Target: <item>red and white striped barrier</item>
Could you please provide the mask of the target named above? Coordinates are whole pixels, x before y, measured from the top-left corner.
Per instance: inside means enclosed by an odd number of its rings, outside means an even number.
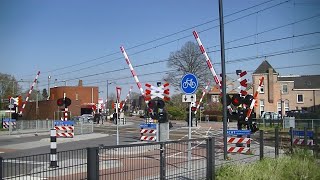
[[[156,134],[156,130],[152,129],[142,129],[141,128],[140,133],[145,134],[145,133]]]
[[[206,51],[204,46],[203,45],[197,32],[195,31],[193,31],[193,34],[199,46],[201,52],[205,57],[207,65],[211,72],[213,76],[214,80],[219,87],[220,88],[221,96],[222,94],[222,86],[221,82],[218,77],[213,66],[209,57]],[[229,111],[229,113],[232,113],[232,109],[230,105],[228,106],[227,107]]]
[[[250,144],[251,142],[251,138],[244,138],[232,137],[228,137],[227,139],[227,143],[230,144],[241,144],[239,143],[244,144]]]
[[[304,139],[300,139],[296,138],[298,139],[294,139],[293,144],[300,145],[304,145],[304,141],[305,143]],[[309,139],[307,141],[307,145],[312,145],[310,146],[314,145],[313,142],[313,140]]]
[[[55,126],[55,130],[69,131],[68,130],[74,131],[74,126]]]
[[[140,139],[142,141],[156,141],[156,136],[141,136]]]
[[[208,82],[206,86],[203,90],[202,95],[197,105],[196,109],[197,110],[193,113],[196,114],[204,97],[206,92],[207,90],[208,92],[209,84],[211,83]]]
[[[157,129],[145,129],[141,128],[140,131],[141,137],[140,135],[140,140],[143,141],[155,141],[157,140],[156,136],[157,138]]]
[[[227,150],[228,153],[245,153],[250,152],[250,144],[252,139],[250,138],[234,137],[227,137],[227,143],[230,144],[245,144],[248,146],[246,147],[228,147]]]
[[[230,153],[246,153],[250,151],[250,148],[242,147],[228,147],[227,152]]]
[[[70,125],[66,126],[54,126],[54,128],[56,131],[56,135],[57,137],[66,138],[73,138],[74,136],[74,126]]]
[[[138,89],[139,89],[142,96],[146,96],[144,94],[144,91],[142,87],[141,82],[140,82],[134,69],[126,52],[124,47],[122,46],[121,45],[120,49],[125,59],[127,64],[129,67],[133,77],[138,87]],[[148,106],[148,101],[145,100],[146,105]]]
[[[64,132],[60,133],[61,132],[57,133],[56,132],[57,137],[65,137],[68,138],[66,137],[73,138],[74,137],[74,133],[72,132]]]
[[[261,77],[261,79],[259,79],[259,85],[253,97],[253,99],[250,105],[250,107],[248,111],[247,110],[247,114],[245,120],[245,121],[249,121],[248,120],[251,115],[253,109],[257,100],[257,97],[259,93],[261,88],[262,88],[263,80],[264,82],[264,77]]]
[[[9,126],[12,126],[12,128],[16,128],[16,122],[3,122],[3,129],[9,129]]]
[[[39,70],[33,82],[32,86],[31,86],[26,98],[27,99],[23,102],[22,107],[19,113],[19,115],[22,115],[25,108],[26,104],[28,101],[31,93],[34,87],[34,86],[36,83],[40,73],[40,72]]]
[[[124,111],[123,110],[124,105],[125,107],[126,101],[127,101],[129,97],[133,87],[131,85],[129,91],[129,92],[126,97],[122,106],[120,109],[120,112]]]

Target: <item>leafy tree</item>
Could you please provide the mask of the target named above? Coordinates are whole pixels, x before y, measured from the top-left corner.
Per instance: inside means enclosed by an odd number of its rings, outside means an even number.
[[[132,101],[131,107],[132,105],[131,109],[136,111],[139,110],[139,98],[141,94],[136,92],[131,92],[130,97],[131,103]]]
[[[48,94],[47,89],[44,88],[42,91],[42,96],[43,100],[46,100],[48,98]]]
[[[18,83],[14,76],[7,74],[0,73],[0,100],[1,104],[0,105],[0,109],[5,109],[7,104],[3,103],[2,104],[2,100],[8,99],[9,96],[16,96],[21,94],[21,87]]]
[[[208,79],[212,79],[214,78],[210,78],[210,71],[207,66],[205,57],[202,55],[198,45],[196,43],[189,41],[179,50],[175,52],[171,52],[168,63],[167,65],[169,69],[173,69],[172,70],[165,79],[166,81],[170,82],[173,86],[178,87],[180,86],[180,81],[183,75],[187,74],[188,73],[192,73],[196,75],[198,79],[200,85],[204,85],[207,83]]]
[[[165,107],[168,112],[169,116],[170,119],[181,120],[185,119],[186,110],[185,110],[187,106],[187,103],[183,103],[182,100],[182,94],[174,94],[173,96],[172,94],[170,101],[166,103],[166,107]]]

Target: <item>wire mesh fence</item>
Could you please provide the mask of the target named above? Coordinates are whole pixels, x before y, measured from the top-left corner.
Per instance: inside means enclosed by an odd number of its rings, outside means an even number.
[[[179,178],[190,179],[200,179],[206,177],[207,163],[207,154],[208,152],[206,139],[197,139],[193,140],[189,140],[154,143],[149,143],[111,147],[104,147],[100,149],[99,161],[101,165],[100,179],[137,179],[141,180],[146,179],[175,179]]]
[[[10,135],[21,134],[36,133],[34,134],[41,133],[49,133],[50,129],[54,128],[54,120],[19,120],[18,122],[17,120],[15,125],[9,125],[9,128],[5,129],[7,131],[1,131],[4,133]],[[75,126],[74,131],[75,135],[86,134],[94,133],[93,132],[93,122],[83,123],[84,122],[75,121],[74,128]]]
[[[50,167],[50,154],[40,154],[29,156],[19,157],[15,158],[1,159],[2,163],[1,165],[2,173],[2,179],[6,180],[9,179],[43,179],[48,178],[61,179],[73,179],[77,180],[86,178],[86,173],[85,173],[87,165],[86,149],[78,149],[80,150],[75,150],[59,152],[57,153],[58,167]]]

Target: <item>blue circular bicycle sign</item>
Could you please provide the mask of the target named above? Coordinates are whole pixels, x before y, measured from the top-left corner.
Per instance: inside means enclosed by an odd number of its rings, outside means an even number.
[[[198,80],[196,76],[194,74],[189,73],[185,75],[184,75],[182,79],[181,80],[181,90],[186,94],[194,94],[196,91],[198,87]]]

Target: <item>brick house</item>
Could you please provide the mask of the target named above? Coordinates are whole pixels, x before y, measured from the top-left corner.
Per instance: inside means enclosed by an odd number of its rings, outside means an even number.
[[[265,60],[259,66],[252,74],[253,88],[254,93],[258,87],[259,79],[263,76],[264,78],[263,87],[258,95],[257,106],[255,107],[255,111],[259,117],[264,111],[275,112],[284,115],[286,111],[295,110],[303,110],[313,112],[319,109],[320,99],[320,75],[303,75],[280,76],[269,63],[269,62]]]
[[[257,115],[259,118],[264,111],[269,112],[276,112],[280,114],[285,115],[287,111],[294,110],[304,110],[310,112],[320,111],[320,75],[307,75],[299,76],[295,75],[287,76],[280,76],[270,64],[265,59],[252,74],[252,84],[248,84],[248,88],[246,90],[248,94],[252,94],[258,89],[259,79],[263,76],[264,78],[263,87],[258,95],[257,102],[254,111]],[[220,91],[219,87],[215,85],[211,89],[207,95],[207,102],[220,102]],[[239,84],[227,77],[227,90],[228,94],[237,94],[239,93],[235,87]]]
[[[36,102],[28,102],[24,111],[22,119],[28,120],[29,119],[58,119],[60,112],[64,107],[60,107],[57,105],[57,101],[59,98],[63,98],[64,93],[66,93],[66,97],[70,98],[72,103],[68,108],[71,113],[70,116],[72,117],[90,113],[92,106],[98,103],[98,87],[94,86],[82,86],[82,82],[80,80],[78,86],[63,86],[50,88],[50,96],[49,100],[43,100],[38,102],[38,110],[36,107]]]

